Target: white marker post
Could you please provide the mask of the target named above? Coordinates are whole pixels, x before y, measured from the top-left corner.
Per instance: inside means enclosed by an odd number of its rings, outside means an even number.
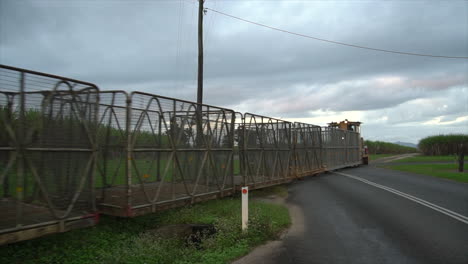
[[[248,187],[243,187],[241,188],[242,196],[242,229],[244,232],[247,228],[248,222]]]

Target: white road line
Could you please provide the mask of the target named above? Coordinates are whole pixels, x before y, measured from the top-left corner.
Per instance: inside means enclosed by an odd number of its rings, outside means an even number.
[[[466,224],[468,224],[468,217],[452,211],[450,210],[434,204],[427,201],[411,195],[397,190],[383,185],[378,184],[373,182],[359,177],[344,173],[338,172],[333,172],[333,173],[354,179],[373,186],[390,192],[420,204],[437,211],[453,218]]]

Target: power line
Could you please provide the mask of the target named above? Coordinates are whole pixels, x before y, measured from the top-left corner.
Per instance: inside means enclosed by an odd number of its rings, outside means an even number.
[[[312,39],[319,41],[340,45],[357,48],[370,50],[389,53],[406,55],[426,57],[440,58],[457,59],[468,59],[468,57],[460,56],[451,56],[437,55],[416,53],[404,52],[400,51],[375,48],[357,45],[351,44],[319,38],[307,35],[286,30],[270,26],[242,18],[225,13],[220,11],[205,7],[205,9],[228,17],[242,21],[248,23],[263,27],[277,31],[301,37]]]

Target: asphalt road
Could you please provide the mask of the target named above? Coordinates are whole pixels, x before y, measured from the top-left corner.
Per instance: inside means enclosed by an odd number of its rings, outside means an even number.
[[[357,179],[341,174],[329,173],[299,181],[291,185],[288,203],[301,209],[303,216],[303,226],[300,232],[287,235],[273,254],[268,254],[262,258],[262,263],[393,263],[438,263],[468,264],[468,221],[459,220],[441,212],[451,212],[468,218],[468,185],[443,179],[377,168],[370,166],[363,166],[358,168],[346,169],[337,172],[357,177]],[[384,189],[386,187],[425,200],[419,203]],[[380,188],[358,180],[362,179],[379,184]],[[442,208],[424,206],[425,201]],[[444,211],[444,207],[451,211]]]

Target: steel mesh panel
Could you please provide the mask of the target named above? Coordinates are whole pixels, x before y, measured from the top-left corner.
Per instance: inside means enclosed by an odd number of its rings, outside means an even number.
[[[245,162],[244,139],[244,135],[245,131],[244,126],[244,119],[243,114],[239,112],[235,112],[234,119],[234,155],[232,165],[233,163],[234,184],[239,185],[244,184],[245,166]]]
[[[132,164],[132,205],[152,204],[187,198],[205,194],[225,191],[233,188],[233,168],[232,164],[233,156],[233,139],[234,115],[233,111],[211,106],[148,94],[135,92],[131,96],[132,103],[130,131],[132,135],[131,140]]]
[[[98,96],[97,90],[84,89],[80,91],[66,92],[59,91],[41,94],[43,98],[40,103],[42,115],[37,129],[36,138],[31,139],[29,156],[31,161],[28,165],[32,175],[36,174],[37,190],[43,198],[45,203],[55,210],[60,210],[60,214],[54,212],[54,215],[60,215],[64,216],[71,212],[81,212],[87,209],[92,209],[94,202],[92,192],[92,187],[93,168],[95,160],[94,150],[96,130],[96,120]],[[32,103],[27,105],[31,107]]]
[[[96,175],[95,179],[96,197],[99,204],[104,205],[114,205],[124,207],[128,206],[129,201],[127,169],[128,163],[127,156],[127,152],[129,142],[128,137],[128,116],[129,98],[127,93],[123,91],[102,91],[100,94],[97,135],[97,142],[99,149]]]
[[[17,112],[16,110],[18,102],[15,98],[16,93],[0,92],[0,127],[2,128],[0,131],[0,182],[2,185],[0,189],[0,210],[14,212],[11,214],[4,215],[0,225],[0,229],[6,229],[15,227],[16,223],[15,215],[12,214],[17,211],[16,210],[15,203],[8,202],[15,193],[15,188],[17,185],[16,178],[13,173],[17,171],[17,167],[15,162],[16,158],[16,152],[12,151],[14,150],[13,138],[15,137],[16,117]]]
[[[94,212],[94,199],[91,188],[95,158],[94,149],[98,95],[96,86],[68,79],[0,65],[0,121],[2,129],[0,133],[0,171],[1,195],[0,210],[2,214],[0,222],[0,233],[22,230],[31,226],[48,224],[81,216]]]
[[[347,149],[347,164],[352,165],[356,165],[361,163],[360,141],[360,134],[356,132],[350,131],[346,131],[347,141],[347,145],[346,143]]]
[[[343,130],[326,127],[322,129],[322,137],[323,149],[325,153],[325,162],[327,169],[332,170],[340,167],[345,164],[345,143],[344,132]]]
[[[321,128],[318,126],[296,122],[293,129],[294,135],[294,163],[296,175],[300,177],[313,174],[322,169],[322,153],[321,132]]]
[[[50,91],[77,91],[89,88],[97,89],[97,87],[93,84],[58,76],[30,71],[2,65],[0,65],[0,90],[4,92],[11,92],[15,93],[20,92],[21,81],[24,83],[23,90],[25,92]],[[23,74],[24,79],[20,79]]]
[[[290,166],[292,150],[291,139],[291,123],[286,121],[252,114],[246,113],[244,117],[243,128],[243,137],[239,140],[239,145],[242,150],[242,159],[244,164],[243,175],[243,180],[245,185],[256,184],[267,184],[273,181],[288,179],[291,175],[291,170]]]
[[[324,155],[324,159],[327,169],[331,170],[345,167],[357,165],[361,163],[360,159],[359,142],[359,133],[351,131],[347,131],[339,129],[332,128],[326,127],[328,128],[322,128],[322,138]]]

